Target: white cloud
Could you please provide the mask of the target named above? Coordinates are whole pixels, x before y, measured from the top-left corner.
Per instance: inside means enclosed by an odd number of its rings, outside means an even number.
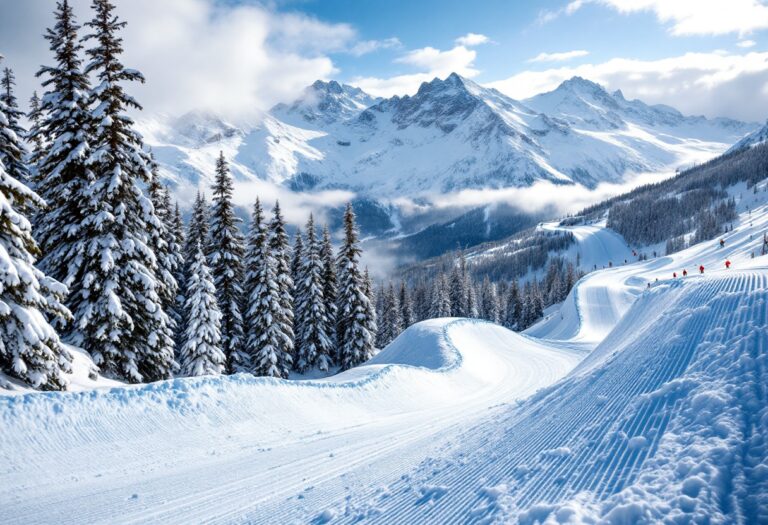
[[[679,56],[656,60],[642,60],[619,58],[600,63],[550,69],[542,71],[524,71],[504,80],[488,84],[514,98],[521,99],[556,88],[562,81],[577,75],[600,83],[609,89],[621,89],[626,96],[640,99],[648,103],[666,103],[687,114],[703,114],[710,117],[725,116],[751,121],[762,121],[768,116],[768,99],[754,96],[768,85],[768,52],[754,52],[743,54],[731,54],[720,52],[705,53],[689,53]],[[744,104],[744,100],[751,100],[751,104]]]
[[[474,33],[470,32],[465,35],[460,37],[455,40],[455,43],[460,46],[470,47],[485,44],[490,42],[490,39],[486,35]]]
[[[543,52],[536,56],[528,60],[528,62],[551,62],[566,61],[580,57],[586,56],[590,53],[585,50],[573,50],[573,51],[550,53]]]
[[[349,51],[353,56],[361,56],[383,49],[402,48],[402,44],[399,39],[395,37],[391,37],[383,40],[372,40],[360,41],[354,44]]]
[[[736,45],[739,47],[744,48],[750,48],[755,46],[756,42],[752,40],[743,40],[739,41]]]
[[[554,10],[544,10],[540,11],[537,20],[538,25],[543,25],[552,21],[564,15],[569,16],[578,10],[583,6],[585,0],[573,0],[560,9]]]
[[[410,51],[403,56],[396,59],[395,62],[400,63],[407,64],[421,69],[425,69],[431,72],[440,73],[456,71],[457,72],[462,71],[469,76],[477,73],[472,67],[476,56],[476,52],[463,46],[457,46],[449,50],[442,51],[432,47],[427,47]]]
[[[658,182],[674,175],[674,171],[664,173],[646,173],[634,175],[624,183],[602,183],[593,189],[578,185],[559,186],[549,181],[538,181],[527,187],[512,187],[496,189],[469,189],[447,194],[437,194],[422,197],[437,209],[467,209],[490,205],[515,203],[513,205],[523,211],[532,213],[548,211],[554,214],[564,214],[577,212],[590,205],[619,194],[625,193],[639,186]],[[408,199],[400,199],[397,204],[412,213],[420,210],[419,205],[413,205],[410,209]]]
[[[473,66],[477,55],[476,51],[460,44],[450,49],[445,51],[432,47],[428,47],[412,50],[395,59],[395,63],[403,64],[422,71],[421,72],[402,74],[387,78],[371,77],[359,77],[352,79],[351,83],[373,95],[386,97],[414,93],[422,83],[430,81],[436,77],[444,77],[453,72],[469,78],[477,76],[480,72]]]
[[[144,86],[129,86],[129,91],[151,112],[179,113],[192,109],[208,109],[236,116],[252,113],[299,94],[304,87],[318,78],[328,78],[338,73],[327,53],[349,49],[357,38],[354,29],[346,24],[328,24],[303,15],[281,13],[256,5],[223,6],[215,0],[117,0],[117,15],[128,24],[123,34],[125,52],[123,59],[125,66],[142,70],[148,80]],[[41,35],[45,28],[52,25],[52,2],[19,2],[15,0],[0,0],[0,46],[7,58],[7,65],[16,69],[20,99],[25,100],[38,85],[33,76],[39,65],[51,63],[50,53]],[[89,0],[73,0],[80,24],[90,18]]]
[[[569,16],[588,3],[599,4],[612,8],[623,14],[630,14],[640,12],[652,12],[661,23],[670,25],[670,33],[677,36],[688,35],[716,35],[732,33],[743,35],[759,30],[768,28],[768,6],[759,0],[574,0],[558,11],[542,11],[537,19],[541,23],[546,23],[564,14]]]

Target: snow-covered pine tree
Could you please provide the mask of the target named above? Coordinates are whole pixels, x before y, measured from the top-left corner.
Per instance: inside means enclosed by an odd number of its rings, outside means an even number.
[[[518,330],[523,330],[532,325],[535,318],[534,313],[535,308],[534,303],[531,284],[530,281],[525,283],[522,294],[522,302],[521,313],[518,325]]]
[[[262,224],[261,209],[257,200],[249,235],[248,258],[247,266],[248,270],[247,284],[250,294],[247,300],[246,318],[248,327],[247,350],[252,362],[252,368],[255,375],[287,378],[293,364],[293,355],[285,350],[292,347],[292,341],[289,337],[291,330],[282,305],[277,272],[278,263],[269,244],[268,233]]]
[[[364,289],[368,286],[359,268],[360,249],[358,243],[358,234],[353,210],[351,204],[347,204],[344,216],[344,239],[337,258],[337,277],[338,281],[337,296],[337,316],[336,331],[339,356],[339,365],[343,371],[367,361],[373,355],[375,330],[372,334],[371,327],[374,307]]]
[[[32,236],[30,222],[19,210],[45,206],[39,197],[22,183],[9,175],[0,159],[0,268],[0,370],[37,388],[48,390],[64,390],[68,383],[64,373],[71,372],[72,358],[47,320],[46,315],[69,318],[70,314],[60,302],[67,291],[65,286],[48,277],[32,265],[39,250]],[[15,134],[10,128],[4,112],[5,106],[0,101],[0,148],[15,138]]]
[[[209,207],[205,196],[198,190],[192,209],[185,235],[183,253],[185,263],[183,273],[185,281],[191,273],[191,267],[196,251],[196,247],[199,243],[207,257],[209,253]]]
[[[183,250],[185,244],[184,223],[178,202],[176,202],[174,208],[171,220],[171,231],[173,242],[176,244],[173,250],[176,254],[177,262],[174,277],[177,283],[177,292],[175,304],[175,308],[178,322],[176,335],[177,348],[180,346],[181,336],[184,330],[185,308],[185,299],[186,281],[184,273],[184,269],[186,261]],[[166,189],[166,195],[170,200],[170,194]]]
[[[81,69],[79,30],[72,9],[67,0],[58,1],[54,14],[56,22],[53,28],[46,29],[45,39],[49,42],[55,65],[41,67],[36,76],[45,78],[41,83],[45,89],[40,106],[41,122],[32,128],[31,138],[47,145],[36,160],[34,187],[47,204],[43,210],[39,210],[34,218],[36,235],[42,254],[39,266],[41,270],[69,287],[66,305],[74,312],[84,293],[83,278],[86,263],[89,259],[85,220],[94,208],[89,189],[95,177],[85,163],[91,152],[88,140],[91,119],[88,109],[89,80]],[[62,326],[65,339],[77,333],[77,326]]]
[[[333,349],[333,344],[329,334],[329,323],[323,293],[323,277],[324,265],[320,253],[321,246],[318,240],[313,218],[311,214],[306,227],[306,244],[300,247],[302,255],[295,282],[295,327],[297,344],[296,349],[296,371],[303,372],[310,368],[316,368],[326,372],[332,364],[331,354]]]
[[[95,43],[87,52],[91,60],[83,71],[99,80],[90,93],[92,127],[90,131],[92,151],[86,161],[94,176],[94,182],[87,189],[90,202],[78,203],[88,208],[77,237],[86,243],[81,272],[75,276],[72,303],[75,333],[74,340],[86,349],[107,375],[121,377],[133,382],[158,380],[170,377],[174,364],[174,344],[170,321],[162,305],[157,274],[157,262],[152,247],[151,235],[161,224],[150,201],[143,193],[140,183],[150,183],[149,156],[144,150],[141,135],[133,129],[134,123],[126,111],[142,107],[124,91],[123,83],[145,80],[140,72],[125,68],[118,58],[122,53],[122,39],[117,33],[126,25],[114,13],[115,6],[108,0],[92,0],[93,19],[86,24],[93,32],[84,38]]]
[[[5,66],[0,77],[0,107],[5,119],[5,137],[0,146],[0,159],[3,163],[8,176],[26,185],[30,184],[31,180],[29,167],[27,162],[29,153],[24,142],[27,134],[21,124],[21,120],[24,116],[23,112],[19,110],[17,100],[14,94],[15,78],[11,69]],[[32,203],[31,202],[17,203],[17,209],[24,211],[21,207]]]
[[[368,302],[369,306],[365,316],[369,333],[370,331],[375,341],[375,337],[378,332],[378,317],[375,305],[376,298],[374,288],[373,280],[370,274],[368,266],[366,266],[363,274],[364,286],[363,290],[365,295],[369,298]]]
[[[159,169],[153,158],[151,165],[151,179],[148,185],[148,195],[153,205],[157,223],[150,233],[151,247],[155,254],[157,265],[158,294],[163,308],[168,315],[171,322],[171,330],[175,335],[181,324],[183,315],[177,309],[178,282],[175,277],[179,267],[182,263],[180,248],[172,231],[173,225],[173,211],[171,207],[169,191],[159,181]]]
[[[383,282],[381,282],[378,288],[374,293],[373,298],[377,319],[383,319],[383,314],[385,307],[384,301],[386,294],[386,290]],[[387,344],[384,340],[386,333],[380,324],[375,335],[375,346],[382,349]]]
[[[256,373],[254,365],[256,361],[256,355],[259,350],[259,342],[261,334],[256,332],[258,326],[256,316],[261,314],[260,307],[250,301],[258,299],[255,292],[262,274],[262,264],[263,246],[267,237],[262,208],[258,196],[255,202],[247,234],[245,256],[244,301],[243,311],[244,315],[244,328],[246,339],[245,352],[248,357],[248,369]]]
[[[532,285],[531,291],[533,299],[533,305],[532,316],[533,314],[532,324],[534,323],[543,316],[544,306],[544,301],[540,286],[534,278]]]
[[[300,279],[302,265],[304,254],[304,248],[301,228],[297,227],[294,237],[294,245],[292,253],[291,272],[291,276],[294,283],[294,290],[295,290],[297,281]]]
[[[451,302],[449,291],[449,280],[444,273],[439,273],[433,281],[433,288],[431,292],[429,318],[433,318],[450,317],[452,313]]]
[[[294,321],[293,300],[293,292],[294,284],[291,275],[291,257],[288,238],[285,228],[285,222],[281,212],[279,202],[276,202],[273,211],[273,216],[268,227],[267,243],[275,263],[275,271],[280,299],[280,305],[283,312],[280,326],[284,333],[284,337],[279,338],[280,343],[286,345],[280,348],[281,352],[291,355],[295,362],[294,343],[294,334],[293,325]]]
[[[191,273],[185,293],[187,297],[185,304],[187,324],[185,328],[179,358],[180,374],[185,376],[218,375],[225,371],[226,357],[221,346],[221,338],[220,331],[221,315],[217,303],[215,289],[201,246],[198,245],[191,268]]]
[[[483,281],[481,287],[481,317],[489,321],[496,323],[500,322],[499,315],[500,311],[499,300],[495,283],[491,283],[488,277],[486,276]]]
[[[29,101],[29,111],[27,114],[27,118],[30,123],[30,128],[27,134],[27,138],[32,146],[29,159],[30,169],[33,170],[37,165],[44,153],[44,131],[42,127],[43,120],[42,103],[38,95],[37,91],[34,91],[32,96]],[[33,175],[32,179],[34,182],[35,178]]]
[[[403,322],[399,298],[391,281],[385,290],[383,304],[384,304],[383,313],[383,317],[380,322],[380,332],[382,332],[381,343],[382,348],[392,342],[403,330]]]
[[[242,287],[244,250],[242,237],[238,227],[240,219],[236,216],[232,202],[233,184],[227,163],[221,151],[216,164],[216,177],[212,188],[213,194],[210,213],[209,250],[209,264],[216,288],[218,305],[222,314],[221,330],[222,340],[222,347],[227,357],[229,371],[234,372],[246,369],[248,365],[247,355],[244,350],[243,318],[241,312],[241,306],[243,302],[243,292]]]
[[[292,252],[291,267],[291,278],[293,286],[291,293],[293,300],[293,305],[294,323],[293,327],[294,337],[294,368],[299,371],[299,362],[300,358],[299,353],[301,345],[301,331],[299,327],[298,312],[298,295],[299,281],[301,280],[304,249],[303,238],[301,228],[297,227],[294,237],[294,244]]]
[[[425,280],[421,280],[414,285],[412,296],[414,307],[414,322],[422,321],[430,318],[430,290],[426,281]]]
[[[337,309],[336,302],[337,292],[336,263],[333,250],[329,228],[325,224],[323,231],[320,253],[323,266],[322,278],[323,286],[323,295],[326,313],[328,320],[328,335],[331,341],[337,343],[336,329]],[[338,346],[334,346],[331,354],[331,358],[334,363],[338,361]]]
[[[479,312],[477,295],[475,285],[470,276],[466,272],[465,277],[465,288],[467,291],[466,317],[473,318],[479,318]]]
[[[415,321],[414,307],[410,292],[404,281],[400,282],[399,294],[399,298],[401,313],[403,329],[407,328],[412,325]]]
[[[523,308],[520,292],[519,285],[517,281],[513,279],[507,296],[506,315],[503,323],[505,327],[514,330],[518,330],[521,323],[522,308]]]
[[[464,256],[460,254],[451,271],[449,279],[449,288],[448,292],[451,305],[451,310],[450,315],[457,317],[469,317],[468,308],[469,291],[467,286],[468,282],[466,276],[466,268]]]

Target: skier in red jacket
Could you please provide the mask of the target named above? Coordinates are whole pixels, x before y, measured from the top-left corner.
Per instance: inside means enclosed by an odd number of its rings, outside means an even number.
[[[684,269],[682,273],[683,277],[687,276],[688,273],[686,269]]]
[[[730,269],[731,264],[730,260],[726,260],[725,263],[725,265],[726,269]]]
[[[700,274],[703,274],[704,272],[704,267],[705,266],[701,265],[699,267]]]

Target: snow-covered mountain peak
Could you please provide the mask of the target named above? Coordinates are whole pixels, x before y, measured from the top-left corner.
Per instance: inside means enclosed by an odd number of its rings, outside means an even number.
[[[292,124],[308,124],[317,125],[330,124],[352,118],[367,108],[376,103],[380,100],[366,93],[361,88],[339,83],[333,80],[329,81],[316,80],[311,86],[306,88],[300,97],[290,104],[278,104],[271,110],[272,114]]]
[[[186,146],[199,147],[244,134],[242,129],[226,121],[215,113],[204,111],[192,111],[178,117],[171,119],[167,128],[161,134],[162,139],[171,142],[181,143]]]

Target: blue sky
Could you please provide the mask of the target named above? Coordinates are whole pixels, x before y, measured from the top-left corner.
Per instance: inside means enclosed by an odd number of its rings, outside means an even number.
[[[464,1],[454,0],[116,0],[119,15],[129,23],[125,31],[125,63],[144,72],[149,82],[136,89],[148,112],[179,113],[199,108],[236,116],[246,116],[265,110],[278,101],[290,101],[316,79],[338,79],[380,96],[412,94],[423,81],[455,72],[520,99],[551,89],[576,74],[650,103],[667,103],[686,113],[763,121],[768,115],[768,0],[550,0],[539,2],[488,0]],[[0,51],[18,74],[21,99],[37,87],[33,72],[50,57],[41,33],[51,22],[52,0],[0,0]],[[72,0],[82,21],[89,15],[88,0]]]
[[[694,35],[683,37],[672,36],[668,30],[669,24],[660,24],[652,11],[623,14],[602,5],[586,5],[570,16],[561,16],[544,24],[540,20],[542,13],[555,11],[568,4],[561,1],[535,2],[484,0],[473,2],[458,0],[424,1],[393,0],[382,2],[338,0],[300,0],[280,2],[282,9],[304,12],[325,21],[350,24],[358,30],[362,38],[381,41],[396,37],[403,46],[383,49],[360,57],[342,53],[333,53],[334,59],[341,71],[340,77],[346,80],[361,76],[390,76],[412,72],[408,66],[393,61],[405,51],[429,46],[444,50],[454,47],[455,39],[470,32],[488,36],[492,43],[479,50],[475,63],[480,72],[476,79],[481,82],[492,82],[526,69],[543,69],[552,63],[531,64],[527,61],[542,52],[554,53],[575,50],[587,50],[589,55],[574,59],[571,63],[606,60],[618,56],[640,59],[656,59],[692,51],[708,52],[717,49],[738,49],[736,45],[740,40],[737,35]]]

